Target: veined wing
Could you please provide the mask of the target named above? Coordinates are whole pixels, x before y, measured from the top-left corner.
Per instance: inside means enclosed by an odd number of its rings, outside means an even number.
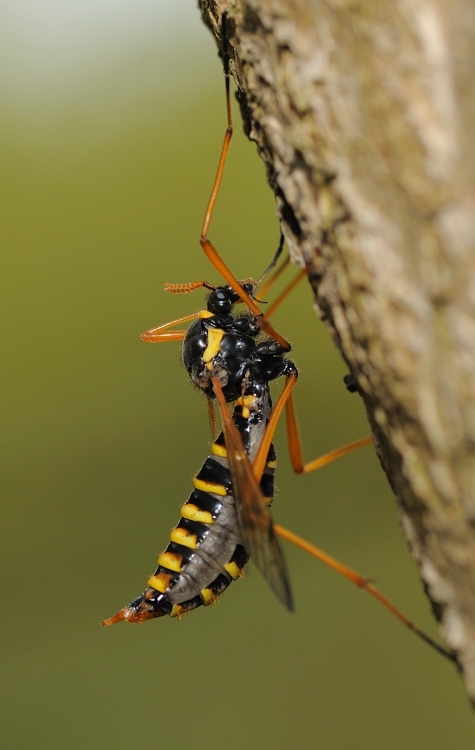
[[[213,385],[221,413],[229,467],[241,539],[252,559],[280,601],[291,611],[293,610],[293,600],[284,556],[274,531],[270,510],[255,478],[240,435],[229,413],[219,382],[213,377]]]

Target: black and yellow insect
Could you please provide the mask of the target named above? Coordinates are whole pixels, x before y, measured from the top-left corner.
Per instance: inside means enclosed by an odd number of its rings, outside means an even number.
[[[194,480],[194,488],[187,502],[182,506],[180,523],[171,531],[169,545],[159,557],[157,570],[149,579],[144,593],[104,624],[110,624],[123,620],[138,622],[166,615],[179,616],[199,606],[213,604],[232,581],[241,576],[251,554],[276,594],[289,609],[293,608],[291,592],[283,556],[275,536],[268,507],[272,501],[274,490],[275,453],[272,443],[267,450],[265,464],[259,484],[254,476],[250,463],[258,454],[272,410],[268,383],[248,371],[242,381],[242,395],[237,400],[231,417],[226,422],[223,430],[211,447],[211,452]]]
[[[203,286],[211,291],[206,309],[159,326],[142,334],[142,341],[154,342],[182,340],[182,360],[192,380],[207,396],[212,430],[216,433],[213,400],[217,400],[223,427],[198,475],[194,478],[194,490],[181,510],[181,520],[171,533],[169,545],[159,557],[157,570],[150,578],[143,594],[102,624],[107,625],[121,621],[140,622],[168,614],[175,618],[199,606],[212,604],[232,581],[240,576],[250,556],[278,597],[290,611],[294,607],[284,558],[276,536],[285,538],[329,565],[374,596],[407,626],[447,658],[455,658],[425,634],[361,576],[286,529],[273,524],[268,507],[272,501],[275,458],[272,440],[279,417],[285,406],[290,457],[295,473],[308,473],[355,449],[371,443],[371,438],[364,438],[304,465],[292,396],[298,374],[295,365],[285,356],[291,345],[269,322],[270,314],[303,275],[303,270],[264,316],[255,299],[262,281],[275,264],[284,244],[282,239],[275,259],[257,283],[250,278],[240,283],[229,270],[207,236],[232,134],[227,54],[224,50],[228,124],[215,181],[204,219],[200,241],[207,256],[228,284],[218,287],[203,281],[186,284],[165,284],[167,291],[185,294]],[[286,378],[285,387],[273,408],[268,383],[282,375]],[[194,321],[188,330],[168,330],[176,324]],[[243,314],[234,316],[234,307],[242,302],[247,308]],[[235,402],[232,418],[225,402]],[[267,334],[266,339],[258,339],[261,333]]]

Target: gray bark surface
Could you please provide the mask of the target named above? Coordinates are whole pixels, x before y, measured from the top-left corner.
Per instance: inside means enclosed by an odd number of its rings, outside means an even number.
[[[264,159],[293,259],[300,265],[307,264],[318,311],[356,379],[367,411],[378,454],[397,498],[403,529],[448,645],[456,652],[471,699],[475,700],[475,153],[475,6],[468,0],[360,0],[199,0],[204,19],[221,46],[220,14],[226,10],[231,62],[246,130]]]

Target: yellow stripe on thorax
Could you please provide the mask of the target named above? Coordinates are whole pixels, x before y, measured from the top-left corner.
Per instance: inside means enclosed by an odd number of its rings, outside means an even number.
[[[214,314],[211,312],[207,310],[201,310],[198,315],[198,316],[200,319],[204,319],[208,318],[213,317]]]
[[[205,350],[202,355],[202,360],[206,363],[213,359],[219,352],[222,338],[225,334],[224,330],[216,328],[208,328],[207,346]]]

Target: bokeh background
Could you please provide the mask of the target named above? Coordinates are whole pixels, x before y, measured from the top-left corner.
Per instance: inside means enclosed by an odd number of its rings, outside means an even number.
[[[469,749],[474,743],[472,718],[459,677],[451,665],[430,650],[363,593],[299,551],[285,546],[296,600],[296,613],[288,616],[252,566],[244,580],[233,585],[216,608],[199,609],[179,622],[166,618],[135,627],[125,624],[104,630],[99,623],[141,593],[191,487],[191,480],[207,453],[210,439],[205,404],[180,367],[179,344],[145,345],[138,340],[141,331],[201,307],[201,294],[176,297],[162,293],[160,281],[220,280],[199,249],[199,232],[225,129],[223,76],[212,38],[201,24],[194,0],[49,0],[2,0],[1,9],[2,266],[3,406],[1,565],[2,684],[0,746],[7,749],[132,750],[146,746],[176,750],[192,745],[196,750],[299,747],[326,750]],[[405,611],[435,636],[437,631],[401,535],[391,493],[370,447],[306,478],[295,478],[290,469],[282,430],[276,440],[280,456],[274,517],[368,576]],[[292,341],[301,379],[296,397],[307,459],[367,433],[362,403],[341,384],[346,369],[312,311],[310,290],[303,284],[276,316],[276,323]],[[238,277],[261,274],[279,241],[274,203],[255,149],[243,137],[236,108],[237,129],[210,235]]]

